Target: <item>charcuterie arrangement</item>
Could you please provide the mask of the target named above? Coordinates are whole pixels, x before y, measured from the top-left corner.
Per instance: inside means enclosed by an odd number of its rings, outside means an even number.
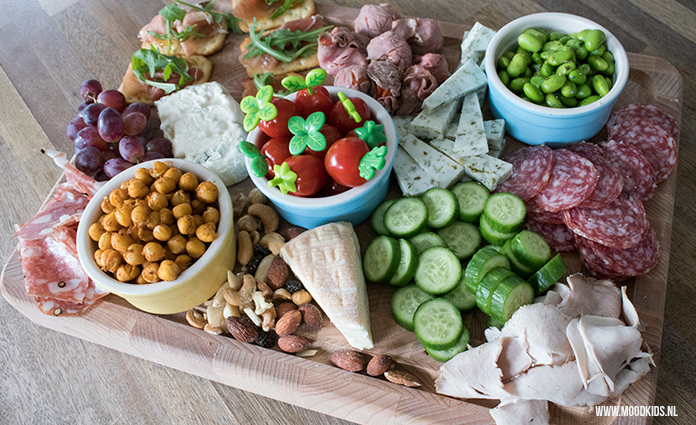
[[[615,65],[600,29],[564,34],[542,28],[527,28],[518,38],[519,47],[499,56],[494,77],[485,73],[484,55],[496,31],[477,23],[462,38],[460,63],[455,67],[440,52],[444,38],[436,20],[403,17],[387,4],[363,6],[352,28],[332,25],[329,18],[316,15],[313,0],[260,1],[240,0],[226,13],[209,4],[174,3],[162,9],[138,34],[143,47],[134,53],[119,90],[104,90],[96,80],[87,80],[80,89],[85,102],[66,129],[76,148],[72,162],[64,153],[46,151],[64,171],[65,179],[33,218],[16,228],[26,291],[42,313],[58,316],[84,315],[108,294],[79,264],[77,228],[84,225],[95,246],[91,253],[104,276],[138,287],[165,282],[173,283],[213,245],[221,215],[216,185],[173,167],[167,158],[181,158],[209,169],[231,190],[250,175],[282,194],[321,201],[344,194],[369,182],[380,169],[391,170],[400,191],[383,198],[364,223],[341,219],[309,227],[290,221],[258,188],[240,193],[232,201],[235,248],[228,262],[227,279],[201,304],[181,312],[191,326],[209,333],[311,359],[321,350],[312,344],[330,320],[348,345],[326,357],[337,367],[414,388],[424,384],[388,354],[369,351],[378,344],[371,330],[368,294],[373,287],[389,288],[392,319],[441,367],[433,389],[451,397],[502,400],[490,413],[498,424],[512,417],[549,422],[548,401],[563,406],[593,406],[620,394],[650,370],[653,355],[644,347],[637,313],[621,281],[650,273],[660,258],[659,242],[644,207],[677,167],[679,126],[677,119],[654,105],[634,103],[613,110],[599,141],[577,141],[557,147],[544,143],[506,150],[505,119],[491,119],[486,99],[488,78],[500,78],[513,95],[550,108],[588,108],[609,91]],[[249,76],[239,104],[221,84],[210,80],[212,64],[207,58],[224,48],[227,32],[246,33],[238,60]],[[102,184],[130,167],[137,167],[134,177],[109,193],[98,192]],[[351,89],[371,97],[390,115],[383,119],[360,97],[343,94]],[[79,221],[89,202],[98,202],[103,213],[92,223]],[[473,316],[485,317],[486,329],[480,336],[467,326]],[[584,274],[568,271],[567,254],[580,258]],[[395,127],[398,142],[390,146],[385,128]],[[160,129],[149,129],[150,114],[159,118]],[[338,89],[330,94],[324,81]],[[486,340],[474,348],[469,342]]]

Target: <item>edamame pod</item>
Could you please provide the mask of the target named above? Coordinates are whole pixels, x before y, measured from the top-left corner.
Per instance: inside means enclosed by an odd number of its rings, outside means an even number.
[[[543,59],[541,57],[539,52],[536,52],[531,55],[532,59],[535,64],[541,64],[543,63]]]
[[[588,85],[584,84],[578,84],[577,86],[577,90],[575,96],[576,99],[580,99],[581,100],[585,99],[591,95],[592,95],[592,90]]]
[[[600,47],[594,50],[589,52],[589,55],[592,56],[601,56],[606,52],[606,48],[605,45],[601,45]]]
[[[553,66],[558,66],[565,62],[571,61],[573,55],[572,51],[558,50],[551,53],[547,59],[547,61]]]
[[[603,59],[609,64],[614,64],[615,60],[614,55],[609,51],[605,51],[602,55],[602,59]]]
[[[576,98],[572,97],[559,96],[558,98],[561,103],[565,106],[570,108],[571,107],[575,107],[579,104]]]
[[[518,47],[517,53],[522,55],[524,57],[526,64],[526,65],[530,65],[533,62],[531,57],[531,53],[520,47]]]
[[[600,96],[598,95],[593,95],[586,98],[579,103],[578,106],[584,106],[592,103],[600,99]]]
[[[505,86],[509,86],[510,82],[510,79],[508,74],[507,71],[503,70],[501,71],[499,71],[498,75],[501,81]]]
[[[587,49],[583,46],[582,46],[578,48],[575,53],[578,60],[585,60],[589,55],[589,53]]]
[[[590,30],[591,29],[586,29],[577,33],[577,38],[582,41],[584,42],[586,39],[587,34],[589,34]]]
[[[510,82],[509,88],[514,91],[518,92],[523,91],[523,87],[525,83],[529,82],[529,78],[523,78],[519,77],[512,80]]]
[[[523,34],[533,35],[536,39],[540,41],[542,45],[546,43],[548,36],[545,30],[541,29],[533,28],[528,28],[523,31]]]
[[[609,76],[613,75],[615,72],[615,65],[616,64],[612,63],[611,64],[610,63],[605,71],[602,71],[602,74]]]
[[[513,60],[512,59],[516,53],[512,51],[507,51],[501,55],[505,57],[509,60]]]
[[[553,66],[549,63],[548,62],[544,62],[541,68],[541,74],[547,77],[554,74],[555,70]]]
[[[567,36],[563,37],[558,41],[562,43],[560,44],[566,45],[566,44],[570,39],[571,41],[571,38]]]
[[[565,84],[567,80],[565,76],[552,75],[544,79],[540,87],[541,91],[545,93],[552,93],[557,90],[558,90]]]
[[[526,96],[530,98],[533,102],[538,103],[542,103],[544,100],[544,96],[541,92],[539,88],[530,82],[523,84],[523,90]]]
[[[532,70],[530,68],[526,68],[522,76],[525,78],[531,78],[533,74]]]
[[[572,71],[576,69],[576,64],[573,62],[567,62],[558,66],[555,73],[558,75],[568,76]]]
[[[548,38],[550,41],[555,41],[559,40],[564,37],[566,37],[561,33],[556,31],[552,31],[554,32],[549,33]]]
[[[584,38],[585,44],[588,51],[592,51],[595,50],[606,41],[606,36],[604,32],[598,29],[593,29],[588,31]]]
[[[505,56],[501,56],[498,60],[496,64],[496,65],[499,70],[502,69],[507,69],[510,63],[510,59]]]
[[[581,69],[577,69],[572,71],[567,75],[568,80],[569,80],[576,84],[584,84],[586,81],[586,76],[582,71]]]
[[[543,45],[541,41],[534,35],[530,33],[523,33],[518,36],[518,42],[519,46],[528,51],[534,53],[538,52],[542,49]]]
[[[561,88],[561,94],[563,97],[572,98],[574,97],[577,91],[577,86],[573,82],[567,81]]]
[[[608,67],[608,65],[606,61],[599,56],[590,56],[586,59],[591,68],[597,71],[605,71]]]
[[[543,45],[542,52],[549,52],[559,50],[563,48],[563,44],[558,41],[550,41]]]
[[[509,66],[507,68],[507,72],[510,77],[515,78],[524,73],[524,70],[527,69],[527,64],[525,59],[523,55],[519,53],[516,53],[510,62]]]
[[[602,97],[606,95],[609,91],[607,83],[605,79],[602,75],[596,74],[592,79],[592,85],[596,93]]]
[[[544,76],[540,74],[536,74],[530,78],[530,83],[536,86],[536,87],[540,87],[544,79]]]
[[[547,106],[554,108],[563,108],[565,107],[560,101],[557,96],[556,96],[552,93],[548,93],[545,98],[545,102]]]

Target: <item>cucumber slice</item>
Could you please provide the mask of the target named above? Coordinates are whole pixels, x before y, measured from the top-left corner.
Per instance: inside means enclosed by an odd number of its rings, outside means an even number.
[[[416,272],[414,276],[416,284],[425,292],[434,295],[440,295],[448,293],[458,285],[462,275],[462,268],[459,260],[452,251],[447,248],[441,247],[432,247],[422,252],[419,257]]]
[[[493,316],[488,316],[487,323],[487,328],[494,327],[500,330],[501,329],[503,328],[504,324],[499,322],[492,317]]]
[[[451,190],[457,199],[459,204],[459,208],[460,220],[468,222],[477,222],[483,212],[486,201],[490,195],[490,191],[484,186],[477,182],[469,181],[471,182],[462,182],[455,185]]]
[[[567,271],[566,266],[560,254],[557,254],[529,279],[528,281],[532,286],[534,288],[535,296],[540,295],[545,292],[565,275]]]
[[[442,350],[450,348],[457,344],[460,339],[464,329],[464,325],[460,311],[450,302],[442,298],[437,298],[423,302],[417,309],[414,315],[413,324],[417,339],[425,346],[430,348]]]
[[[527,230],[521,230],[510,242],[510,249],[513,254],[519,261],[523,265],[535,272],[548,262],[551,257],[551,250],[545,239],[540,235],[534,232]]]
[[[427,225],[432,228],[440,228],[448,226],[454,222],[459,217],[459,204],[454,194],[446,189],[438,187],[434,187],[429,189],[423,194],[421,198],[426,204],[428,211],[428,216]]]
[[[410,238],[409,241],[414,244],[419,254],[429,248],[437,246],[443,247],[447,247],[447,243],[443,238],[436,234],[432,232],[428,231],[423,232]]]
[[[486,216],[487,221],[491,228],[502,233],[518,232],[521,229],[526,215],[526,207],[524,203],[520,198],[513,194],[505,192],[492,194],[486,201],[483,214]]]
[[[414,284],[409,284],[396,290],[392,296],[391,301],[391,308],[392,314],[397,324],[409,331],[414,331],[413,320],[414,314],[418,307],[424,302],[433,299],[433,296],[427,294]]]
[[[488,242],[493,245],[501,246],[508,240],[514,237],[518,232],[505,233],[493,229],[489,223],[486,215],[485,214],[480,217],[479,227],[482,237]]]
[[[470,340],[470,336],[469,331],[465,326],[462,334],[458,342],[453,346],[447,349],[441,350],[435,349],[424,345],[426,352],[435,360],[443,363],[448,361],[458,354],[466,350],[468,346]]]
[[[401,249],[397,240],[388,236],[382,235],[375,238],[368,246],[363,256],[363,269],[366,279],[371,282],[380,283],[389,281],[396,272],[399,267],[401,255]]]
[[[499,284],[506,279],[512,277],[517,277],[512,271],[503,267],[496,267],[488,272],[478,286],[476,294],[476,303],[480,310],[489,315],[490,315],[490,308],[491,296]]]
[[[531,285],[518,277],[514,276],[501,281],[492,294],[490,302],[490,315],[497,321],[504,324],[521,306],[531,304],[534,297],[534,291]]]
[[[502,267],[510,269],[510,265],[506,256],[498,251],[493,246],[489,245],[479,250],[472,258],[469,262],[465,270],[465,282],[468,289],[474,295],[478,286],[481,281],[490,270],[496,267]]]
[[[467,311],[473,309],[476,305],[476,298],[475,294],[470,291],[467,287],[465,281],[465,275],[463,274],[462,278],[457,286],[450,292],[442,297],[453,303],[456,307],[462,311]]]
[[[508,239],[502,247],[501,252],[507,257],[510,262],[511,268],[517,275],[521,276],[525,280],[529,278],[533,275],[535,271],[521,262],[511,250],[511,245],[512,239]]]
[[[453,251],[456,256],[460,259],[465,259],[473,255],[479,247],[481,243],[481,235],[476,225],[460,221],[456,221],[447,227],[441,229],[436,233],[446,242],[449,249]]]
[[[398,242],[399,242],[401,254],[400,259],[400,263],[397,270],[389,282],[390,284],[398,286],[405,286],[413,277],[416,270],[418,258],[418,252],[416,248],[412,243],[405,239],[399,239]]]
[[[390,235],[384,223],[384,215],[389,206],[395,202],[395,199],[391,199],[384,201],[377,206],[371,215],[371,224],[373,231],[379,235]]]
[[[384,223],[387,230],[390,234],[400,237],[411,237],[421,232],[425,227],[427,223],[428,213],[427,207],[422,199],[413,197],[405,197],[397,200],[386,209],[384,216]]]

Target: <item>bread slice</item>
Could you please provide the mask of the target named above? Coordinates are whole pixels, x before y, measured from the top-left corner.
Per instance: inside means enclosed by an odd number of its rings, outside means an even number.
[[[266,17],[255,16],[258,24],[258,28],[268,30],[279,27],[285,23],[300,19],[307,18],[315,14],[315,4],[314,0],[305,0],[301,2],[294,3],[290,9],[283,14],[273,19]],[[238,24],[241,30],[248,33],[250,27],[253,23],[253,19],[249,18],[250,19],[244,19]],[[247,0],[233,0],[233,6],[236,8],[241,1],[249,1]],[[281,6],[284,4],[284,0],[278,0],[276,5]],[[265,0],[256,0],[260,2]]]
[[[122,82],[118,89],[125,97],[128,103],[140,102],[154,106],[154,101],[150,96],[150,86],[141,82],[134,73],[132,69],[132,63],[129,63],[127,71],[123,78]],[[201,84],[209,81],[212,70],[212,63],[206,57],[196,55],[184,59],[190,62],[202,71],[203,76],[191,84]]]
[[[360,246],[352,225],[348,222],[339,222],[326,224],[304,232],[286,243],[281,249],[280,254],[336,327],[343,335],[351,346],[358,349],[368,349],[373,347],[367,291],[361,263]]]
[[[247,52],[246,47],[251,43],[251,39],[247,37],[240,46],[241,50],[240,61],[244,66],[248,76],[252,78],[258,73],[271,72],[278,75],[292,73],[318,67],[319,64],[317,52],[309,56],[296,59],[290,62],[286,62],[278,61],[276,66],[272,69],[267,69],[260,65],[247,65],[242,60],[244,56]],[[263,33],[267,34],[268,32]]]

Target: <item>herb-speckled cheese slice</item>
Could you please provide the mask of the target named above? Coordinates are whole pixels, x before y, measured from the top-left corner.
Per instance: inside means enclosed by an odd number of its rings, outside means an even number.
[[[415,117],[409,116],[393,116],[392,119],[394,123],[398,139],[400,140],[408,134],[410,134],[410,125],[414,118]]]
[[[422,106],[424,111],[430,112],[454,100],[459,99],[470,93],[478,90],[486,84],[486,76],[474,61],[468,60],[435,90],[430,96],[425,99]]]
[[[505,119],[497,119],[495,120],[484,121],[484,126],[488,143],[488,148],[489,150],[488,155],[498,158],[505,147],[505,140],[504,136],[505,132]]]
[[[437,186],[444,188],[448,188],[460,179],[465,172],[461,165],[413,135],[409,134],[400,140],[400,145],[413,159],[419,166],[433,178]]]
[[[512,164],[486,154],[475,156],[465,156],[454,150],[454,141],[447,139],[435,139],[430,144],[438,150],[456,161],[464,167],[466,175],[481,183],[492,191],[502,182],[510,176],[512,172]]]
[[[419,138],[432,139],[444,136],[445,131],[455,116],[461,104],[460,100],[454,100],[430,112],[422,111],[410,122],[410,133]]]
[[[436,186],[434,179],[422,169],[408,153],[403,148],[398,147],[395,156],[393,167],[396,176],[397,182],[404,196],[416,196],[421,194],[431,188]]]
[[[480,155],[488,152],[488,142],[486,136],[480,104],[476,93],[470,93],[464,97],[461,113],[454,141],[454,151],[463,153],[461,155],[471,156]]]
[[[476,22],[470,31],[465,34],[460,47],[462,54],[460,62],[460,66],[464,64],[467,59],[478,57],[479,52],[482,52],[479,59],[475,61],[478,65],[482,59],[487,48],[496,32],[493,30],[482,25],[478,22]]]

